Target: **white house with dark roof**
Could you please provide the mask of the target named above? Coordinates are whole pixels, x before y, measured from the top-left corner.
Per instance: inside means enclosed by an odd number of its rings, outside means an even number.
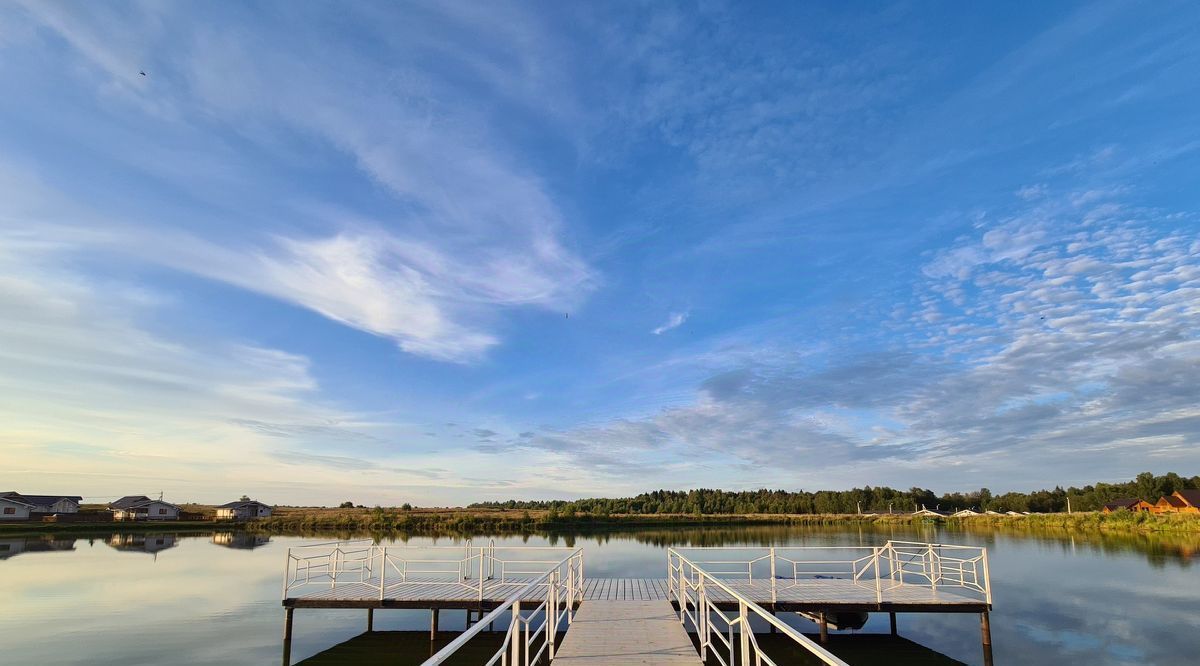
[[[127,496],[108,504],[109,509],[113,511],[113,520],[122,521],[131,520],[135,521],[150,520],[178,520],[180,508],[176,505],[161,500],[151,499],[145,496]]]
[[[0,492],[0,497],[12,499],[32,506],[31,512],[48,513],[78,513],[82,496],[40,495],[31,495],[10,491],[6,492]]]
[[[253,500],[239,500],[216,507],[216,518],[220,520],[234,520],[238,521],[269,517],[272,512],[272,507],[263,503]]]
[[[31,511],[35,510],[34,505],[14,497],[15,493],[6,493],[0,496],[0,521],[29,520]]]

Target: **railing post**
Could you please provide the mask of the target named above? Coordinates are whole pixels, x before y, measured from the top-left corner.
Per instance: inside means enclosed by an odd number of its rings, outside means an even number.
[[[667,557],[667,583],[668,601],[672,601],[677,597],[675,573],[672,564],[672,551],[668,548]]]
[[[576,578],[573,563],[574,557],[568,559],[567,566],[568,581],[567,590],[567,606],[566,611],[568,622],[568,626],[573,622],[573,612],[574,606]]]
[[[771,589],[771,598],[772,604],[777,603],[776,556],[776,547],[770,547],[770,567]]]
[[[698,623],[697,632],[700,645],[700,655],[702,663],[707,661],[707,642],[709,637],[708,626],[709,619],[704,576],[699,579],[698,593],[699,605],[697,610],[697,614]]]
[[[383,546],[381,553],[380,578],[380,593],[379,597],[381,601],[385,596],[386,584],[387,554],[387,547]]]
[[[739,638],[741,658],[739,663],[743,665],[747,665],[751,664],[749,621],[747,605],[744,601],[739,601]]]
[[[332,563],[331,570],[331,590],[335,587],[337,575],[339,567],[339,563],[340,547],[336,546],[331,556]]]
[[[478,599],[481,603],[484,598],[484,590],[485,552],[486,552],[484,547],[480,547],[479,551],[479,571],[478,594]]]
[[[547,601],[546,632],[546,636],[548,655],[549,659],[553,660],[555,652],[555,640],[558,617],[558,598],[557,594],[558,586],[560,580],[559,571],[555,570],[551,575]]]
[[[531,666],[530,656],[531,649],[530,630],[530,626],[532,622],[532,616],[529,621],[523,623],[524,625],[524,662],[525,666]]]
[[[680,563],[678,588],[680,619],[680,624],[686,626],[686,610],[687,596],[685,584],[685,579],[684,564],[682,558],[680,558]]]
[[[992,598],[990,572],[988,561],[987,548],[982,548],[982,562],[984,574],[985,586],[985,600],[989,607],[992,605]]]
[[[880,572],[880,561],[879,557],[880,553],[880,548],[877,547],[873,549],[873,564],[875,571],[875,584],[877,600],[877,604],[882,604],[882,592]]]
[[[289,584],[291,569],[291,549],[290,546],[287,550],[285,564],[285,570],[283,578],[282,598],[286,600],[289,589]]]
[[[519,600],[514,603],[512,610],[512,621],[510,625],[511,639],[511,662],[512,666],[517,666],[520,662],[520,610],[521,604]]]
[[[931,588],[936,593],[937,583],[936,561],[932,543],[928,545],[929,565],[929,576],[931,583]]]

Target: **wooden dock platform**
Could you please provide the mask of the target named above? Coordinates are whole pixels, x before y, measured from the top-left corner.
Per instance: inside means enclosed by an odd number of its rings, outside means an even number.
[[[982,612],[988,609],[985,601],[950,590],[936,590],[919,586],[904,587],[884,592],[882,603],[878,602],[875,590],[846,579],[827,578],[777,581],[773,590],[770,581],[727,581],[727,585],[769,610],[782,612],[855,611],[922,612]],[[293,608],[391,608],[492,609],[514,594],[523,590],[522,601],[540,600],[545,594],[538,587],[528,587],[535,577],[525,576],[484,582],[482,600],[475,584],[427,580],[388,585],[382,598],[375,584],[344,583],[283,600],[283,606]],[[670,601],[667,579],[641,578],[589,578],[584,582],[582,601]],[[711,592],[712,601],[722,608],[736,608],[737,601],[719,588]]]
[[[547,655],[570,666],[630,664],[698,664],[705,654],[750,663],[766,655],[752,636],[765,627],[786,637],[790,646],[830,666],[846,666],[846,662],[786,623],[778,614],[794,612],[818,622],[820,644],[828,641],[828,630],[847,616],[861,626],[869,612],[888,612],[894,637],[897,613],[979,613],[985,666],[991,664],[990,612],[992,599],[986,549],[974,546],[890,541],[881,546],[746,547],[667,549],[665,577],[601,578],[585,576],[583,549],[534,546],[461,545],[443,546],[386,546],[367,541],[332,542],[289,548],[283,587],[285,664],[289,663],[293,613],[298,608],[365,608],[369,633],[376,609],[430,609],[430,637],[437,637],[439,609],[466,610],[467,630],[425,661],[425,666],[440,666],[491,627],[506,626],[504,640],[492,658],[533,663]],[[555,638],[565,631],[561,645]]]
[[[629,590],[634,593],[629,599],[613,600],[594,600],[583,603],[553,660],[555,666],[618,666],[642,664],[653,664],[665,666],[700,666],[702,662],[670,603],[664,598],[653,600],[639,600],[634,598],[646,589],[636,584]],[[644,579],[616,579],[638,581]]]

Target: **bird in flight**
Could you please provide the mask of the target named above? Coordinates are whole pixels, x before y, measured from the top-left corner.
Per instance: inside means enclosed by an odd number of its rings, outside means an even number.
[[[144,77],[146,76],[146,73],[143,71],[139,71],[139,74]]]

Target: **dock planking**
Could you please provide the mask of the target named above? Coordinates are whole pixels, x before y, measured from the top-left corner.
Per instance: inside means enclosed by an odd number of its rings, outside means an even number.
[[[702,661],[670,604],[665,598],[653,600],[641,598],[647,579],[615,579],[613,588],[620,591],[621,599],[588,600],[581,606],[553,659],[553,664],[569,666],[621,666],[629,664],[655,664],[665,666],[701,666]]]
[[[778,581],[773,587],[770,581],[724,581],[728,586],[766,608],[778,611],[816,611],[823,610],[917,612],[981,612],[987,610],[986,604],[978,599],[949,590],[932,590],[927,587],[907,586],[883,592],[883,604],[877,603],[875,590],[847,579],[824,578]],[[522,601],[540,601],[545,595],[540,587],[524,589],[535,577],[529,576],[485,581],[481,601],[477,581],[416,580],[389,585],[381,599],[377,587],[367,583],[340,582],[335,586],[307,592],[303,595],[284,599],[284,607],[314,608],[492,608],[523,589]],[[646,602],[651,601],[671,601],[667,579],[639,578],[587,578],[580,601]],[[736,608],[736,599],[714,586],[708,590],[709,598],[720,607]]]

